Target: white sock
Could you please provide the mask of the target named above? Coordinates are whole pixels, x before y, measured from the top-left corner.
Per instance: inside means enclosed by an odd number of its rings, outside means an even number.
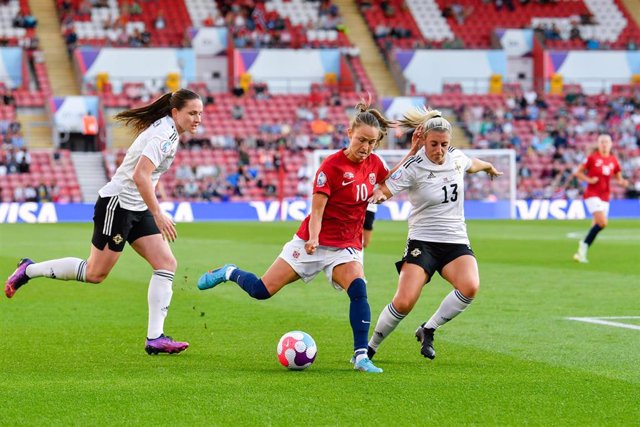
[[[163,331],[164,321],[167,315],[172,295],[172,284],[174,277],[174,273],[166,270],[154,270],[153,274],[150,281],[148,291],[148,298],[149,314],[147,338],[154,339],[162,335]]]
[[[398,325],[407,315],[398,312],[391,302],[381,311],[373,333],[368,345],[376,351],[383,340],[395,330]]]
[[[225,278],[227,281],[230,280],[231,273],[238,268],[236,267],[231,267],[227,269],[225,273]]]
[[[426,328],[435,329],[451,320],[466,309],[470,305],[473,300],[473,298],[466,297],[456,289],[448,294],[443,300],[441,304],[437,310],[425,325]]]
[[[367,349],[358,349],[355,351],[356,363],[357,363],[364,359],[368,357],[367,354]]]
[[[68,257],[66,258],[57,259],[31,264],[26,269],[26,273],[29,278],[45,277],[62,280],[74,280],[82,282],[86,282],[86,261],[79,258]]]

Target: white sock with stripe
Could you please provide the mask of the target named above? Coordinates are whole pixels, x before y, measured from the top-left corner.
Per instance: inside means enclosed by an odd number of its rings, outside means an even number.
[[[456,289],[448,294],[444,299],[437,310],[425,325],[425,328],[436,329],[454,318],[461,313],[470,305],[473,300],[473,298],[466,297]]]
[[[167,315],[172,296],[172,284],[174,277],[174,273],[166,270],[154,270],[153,274],[150,281],[148,291],[148,299],[149,313],[147,338],[154,339],[163,334],[164,321]]]
[[[381,311],[373,333],[368,345],[376,351],[381,343],[387,336],[393,332],[398,325],[407,315],[398,312],[391,302]]]
[[[31,264],[26,269],[26,273],[29,278],[44,277],[61,280],[74,280],[82,282],[86,282],[86,261],[79,258],[68,257],[66,258],[52,260]]]

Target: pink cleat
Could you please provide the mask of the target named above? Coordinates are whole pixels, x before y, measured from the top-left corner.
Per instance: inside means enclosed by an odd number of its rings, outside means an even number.
[[[17,269],[14,272],[7,280],[5,283],[5,294],[8,298],[12,298],[16,291],[22,286],[28,282],[30,278],[26,275],[26,268],[30,265],[35,263],[32,260],[27,258],[24,258],[19,261]]]
[[[161,336],[155,339],[146,339],[145,351],[150,355],[156,355],[160,353],[167,353],[171,354],[175,353],[179,353],[185,350],[189,347],[189,343],[185,342],[179,342],[175,341],[170,337],[163,334]]]

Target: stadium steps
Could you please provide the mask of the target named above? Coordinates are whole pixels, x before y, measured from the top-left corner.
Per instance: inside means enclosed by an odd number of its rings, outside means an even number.
[[[108,147],[112,149],[120,149],[122,148],[127,149],[131,144],[135,138],[131,130],[124,126],[119,122],[113,119],[113,114],[106,114],[106,123],[108,131]]]
[[[55,1],[43,0],[30,0],[29,3],[33,15],[37,18],[38,24],[36,29],[37,37],[39,38],[40,48],[44,56],[53,94],[57,96],[80,95],[77,80],[67,50],[62,34]]]
[[[446,116],[445,117],[453,126],[452,138],[451,145],[458,148],[472,148],[472,144],[471,141],[464,132],[461,127],[461,123],[459,123],[457,117]]]
[[[72,161],[80,186],[83,201],[89,203],[94,203],[97,199],[98,190],[107,183],[106,174],[104,164],[104,159],[102,153],[98,152],[71,152]]]
[[[621,2],[625,7],[638,26],[640,26],[640,0],[621,0]]]
[[[18,109],[17,116],[18,120],[21,124],[26,144],[30,149],[39,148],[53,148],[53,137],[52,133],[51,122],[49,118],[46,114],[43,109]]]
[[[351,0],[334,0],[333,3],[337,5],[340,11],[344,24],[347,29],[347,35],[352,45],[358,46],[360,50],[360,57],[366,71],[372,82],[379,97],[400,96],[401,93],[396,84],[372,37],[363,17],[360,12],[355,1]]]

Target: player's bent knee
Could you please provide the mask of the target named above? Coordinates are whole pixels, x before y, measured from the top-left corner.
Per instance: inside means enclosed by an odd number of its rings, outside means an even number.
[[[460,286],[456,288],[462,293],[462,295],[468,298],[474,298],[479,290],[480,284],[478,281],[470,281],[460,285]]]
[[[98,273],[87,271],[85,281],[88,283],[98,284],[102,282],[107,278],[108,274],[109,273]]]
[[[394,308],[400,313],[404,315],[406,315],[410,313],[413,308],[416,302],[409,299],[401,298],[403,299],[395,298],[392,303],[393,303]]]
[[[367,294],[366,285],[364,279],[358,278],[352,282],[347,290],[347,294],[348,294],[351,300],[367,299]]]

